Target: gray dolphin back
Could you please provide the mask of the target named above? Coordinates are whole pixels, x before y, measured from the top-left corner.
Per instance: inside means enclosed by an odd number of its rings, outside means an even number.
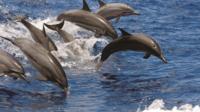
[[[70,10],[72,11],[68,11],[61,14],[57,17],[57,20],[64,20],[69,21],[76,24],[77,25],[84,28],[94,32],[98,37],[103,36],[101,35],[112,37],[110,38],[115,39],[117,38],[117,34],[115,30],[111,24],[107,20],[102,17],[98,15],[87,11],[81,10]]]

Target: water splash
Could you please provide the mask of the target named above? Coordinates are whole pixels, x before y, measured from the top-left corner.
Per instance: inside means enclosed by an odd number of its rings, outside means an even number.
[[[141,111],[138,110],[137,112],[200,112],[200,108],[197,104],[197,106],[194,106],[190,104],[186,104],[179,107],[175,106],[171,109],[166,109],[164,101],[161,99],[157,99],[153,101],[151,105],[146,108],[145,110]]]
[[[94,66],[95,62],[93,61],[98,57],[101,50],[97,50],[100,52],[94,54],[93,52],[94,50],[101,49],[108,43],[106,39],[95,38],[93,33],[75,25],[74,24],[69,22],[65,22],[63,29],[64,30],[73,35],[75,39],[74,41],[68,43],[64,43],[64,42],[57,32],[51,30],[46,28],[47,33],[52,40],[54,41],[58,48],[58,51],[53,51],[52,54],[60,61],[63,66],[63,67],[83,69],[95,69]],[[22,37],[32,39],[30,33],[25,26],[24,26],[20,23],[9,22],[9,23],[4,24],[0,24],[0,32],[2,36],[10,37],[14,37],[18,38]],[[19,49],[15,47],[10,45],[7,41],[2,41],[1,47],[6,48],[11,54],[15,54],[15,56],[19,58],[23,61],[27,60],[23,53],[19,51]],[[49,18],[43,20],[39,19],[33,20],[27,20],[29,21],[34,25],[40,29],[42,29],[43,25],[43,23],[52,22],[56,19],[53,17],[47,17]],[[95,43],[97,42],[104,43],[97,47],[94,47]]]

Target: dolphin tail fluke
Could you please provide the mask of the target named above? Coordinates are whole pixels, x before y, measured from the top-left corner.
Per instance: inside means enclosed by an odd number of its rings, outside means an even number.
[[[21,22],[23,20],[27,19],[29,17],[25,16],[16,16],[14,19],[15,22]]]
[[[101,0],[98,0],[100,7],[102,7],[107,4]]]
[[[45,26],[52,30],[57,31],[61,30],[64,25],[64,20],[59,23],[57,24],[50,25],[46,23],[44,23]]]

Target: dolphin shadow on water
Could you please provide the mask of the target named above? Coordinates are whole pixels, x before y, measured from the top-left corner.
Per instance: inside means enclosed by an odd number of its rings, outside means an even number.
[[[0,87],[0,94],[3,95],[7,95],[9,97],[7,98],[11,98],[16,95],[17,95],[17,93],[4,87]]]
[[[0,103],[7,104],[1,106],[6,106],[10,108],[16,107],[19,108],[27,108],[27,107],[35,110],[40,109],[44,109],[48,107],[51,107],[55,105],[63,105],[63,102],[64,104],[66,100],[63,97],[67,96],[62,92],[33,92],[27,91],[16,89],[9,89],[6,87],[0,86]],[[24,101],[19,103],[18,101]]]
[[[101,75],[101,79],[100,84],[103,90],[106,92],[105,101],[106,104],[109,103],[109,105],[116,105],[116,103],[120,103],[120,105],[126,106],[126,104],[133,105],[131,106],[136,106],[136,108],[141,105],[151,102],[153,101],[155,97],[153,96],[157,95],[158,90],[159,91],[162,91],[165,84],[169,79],[168,77],[163,77],[159,78],[153,77],[145,78],[145,79],[142,77],[151,76],[148,74],[122,74],[108,73],[104,73]]]
[[[158,77],[160,78],[151,77],[147,79],[143,79],[142,76],[146,76],[145,77],[147,76],[145,75],[150,76],[146,74],[126,75],[124,76],[123,74],[117,75],[118,74],[108,73],[103,73],[101,82],[103,86],[103,88],[109,88],[109,90],[116,91],[126,92],[132,92],[130,93],[139,92],[151,91],[153,92],[155,90],[160,90],[162,87],[162,83],[164,83],[170,77]]]

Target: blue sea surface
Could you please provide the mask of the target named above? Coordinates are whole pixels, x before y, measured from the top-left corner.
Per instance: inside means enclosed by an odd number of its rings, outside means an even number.
[[[108,3],[113,2],[120,2],[128,4],[138,11],[141,15],[137,16],[122,17],[118,23],[112,22],[117,31],[119,28],[123,28],[132,33],[144,33],[155,39],[160,45],[168,61],[168,64],[163,64],[161,60],[153,56],[146,60],[142,58],[144,54],[130,51],[120,52],[113,54],[103,65],[99,71],[79,69],[78,65],[72,68],[64,67],[67,77],[68,75],[70,85],[69,94],[66,98],[63,95],[61,90],[49,82],[50,83],[41,82],[33,79],[30,85],[20,80],[13,80],[7,77],[0,80],[0,111],[3,112],[30,112],[34,111],[41,112],[109,112],[135,112],[139,109],[143,109],[150,104],[156,99],[163,99],[166,104],[166,108],[171,108],[175,106],[179,106],[187,103],[195,105],[200,105],[200,19],[200,0],[104,0]],[[72,9],[80,9],[82,6],[82,0],[0,0],[0,25],[9,24],[16,15],[25,15],[33,20],[38,19],[46,19],[49,17],[54,17],[63,12]],[[37,74],[36,70],[23,59],[17,58],[25,64],[26,71],[32,74]],[[99,6],[97,0],[87,0],[89,5],[94,12],[96,12]],[[0,41],[1,43],[0,47],[5,49],[4,41]],[[100,47],[95,47],[96,52],[101,52]],[[16,47],[10,46],[6,46],[7,50],[11,47],[16,49]],[[81,66],[87,65],[87,63],[80,65]]]

